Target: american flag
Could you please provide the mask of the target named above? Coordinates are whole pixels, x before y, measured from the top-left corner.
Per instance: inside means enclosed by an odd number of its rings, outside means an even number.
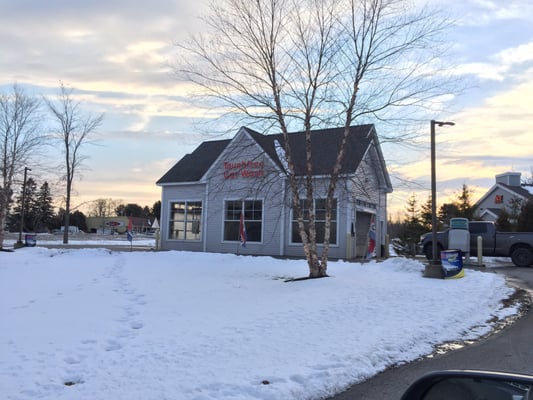
[[[240,241],[241,244],[244,248],[246,246],[246,242],[247,238],[246,229],[244,221],[244,214],[245,213],[241,212],[240,217],[239,231]]]
[[[128,218],[127,236],[127,240],[131,242],[132,242],[133,238],[132,229],[133,231],[133,224],[131,218]]]

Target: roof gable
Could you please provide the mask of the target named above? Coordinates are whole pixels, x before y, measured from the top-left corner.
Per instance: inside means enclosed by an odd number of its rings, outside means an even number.
[[[480,198],[473,206],[478,207],[488,198],[492,196],[496,189],[501,189],[517,197],[526,201],[528,200],[533,201],[533,195],[529,191],[522,187],[512,186],[502,183],[496,183],[487,191],[485,195]]]
[[[524,199],[525,200],[533,200],[533,194],[532,194],[525,188],[521,186],[515,186],[504,184],[500,184],[505,187],[516,195]]]
[[[240,135],[238,133],[233,139],[203,142],[191,154],[187,154],[156,182],[159,185],[200,181],[232,141],[239,140]],[[385,177],[386,187],[392,188],[376,138],[373,124],[350,127],[346,147],[346,152],[341,167],[341,174],[354,173],[373,142],[380,157],[381,174]],[[344,134],[344,128],[331,128],[312,131],[311,136],[313,175],[328,175],[332,172]],[[284,170],[285,160],[281,160],[276,148],[277,144],[286,147],[283,134],[273,134],[265,135],[243,126],[239,132],[245,131],[277,166],[280,170]],[[306,175],[305,132],[289,133],[289,139],[293,155],[296,175]]]

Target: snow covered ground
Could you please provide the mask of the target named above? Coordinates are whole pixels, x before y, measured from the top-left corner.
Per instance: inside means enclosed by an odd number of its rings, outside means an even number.
[[[423,263],[397,257],[380,263],[330,262],[328,271],[331,277],[326,279],[285,282],[286,278],[306,276],[306,261],[278,260],[274,258],[181,252],[113,252],[103,249],[48,249],[35,247],[0,253],[0,389],[3,399],[153,400],[270,399],[318,399],[342,390],[351,384],[365,379],[394,364],[406,362],[432,352],[435,345],[448,341],[476,338],[489,332],[492,326],[487,321],[517,313],[516,307],[504,308],[500,301],[513,293],[500,275],[467,270],[464,278],[453,281],[422,278]]]

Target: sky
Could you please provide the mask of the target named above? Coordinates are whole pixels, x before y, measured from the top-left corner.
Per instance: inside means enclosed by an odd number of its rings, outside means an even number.
[[[394,258],[378,263],[329,262],[329,278],[288,282],[284,280],[307,275],[306,260],[284,260],[228,254],[177,252],[149,252],[111,251],[104,249],[50,249],[34,247],[0,253],[0,313],[3,319],[0,334],[0,384],[4,400],[121,399],[243,400],[306,399],[325,398],[394,365],[402,364],[432,353],[439,344],[474,340],[491,332],[499,321],[518,313],[519,303],[504,301],[514,294],[502,275],[468,269],[461,279],[423,279],[424,264],[412,259]],[[44,236],[38,236],[37,243],[44,243]],[[135,238],[135,244],[146,242]]]
[[[93,137],[96,143],[83,149],[87,156],[80,179],[75,183],[73,207],[102,197],[150,206],[160,198],[161,190],[155,183],[172,165],[209,137],[202,128],[209,113],[197,108],[190,99],[190,86],[177,80],[170,67],[179,53],[174,43],[185,41],[190,33],[201,32],[203,25],[197,18],[205,12],[207,1],[159,0],[148,2],[136,0],[76,1],[0,0],[0,92],[7,92],[16,81],[29,95],[52,96],[58,93],[60,81],[72,89],[76,100],[80,101],[84,113],[105,114],[104,121]],[[449,96],[449,106],[431,119],[455,122],[456,126],[437,128],[437,201],[441,203],[454,196],[465,183],[473,192],[473,201],[479,199],[494,183],[495,175],[509,171],[522,172],[522,178],[531,178],[533,167],[533,112],[531,106],[533,87],[533,3],[527,0],[432,0],[431,5],[443,7],[455,24],[447,36],[450,46],[449,60],[453,72],[467,83],[463,91]],[[383,150],[395,190],[389,197],[389,213],[393,218],[404,213],[408,197],[415,192],[420,202],[426,202],[430,192],[429,126],[427,122],[427,146],[409,154],[402,148],[387,145]],[[32,169],[38,183],[49,173]],[[57,149],[49,149],[49,158],[59,160]],[[376,121],[378,136],[381,125]]]

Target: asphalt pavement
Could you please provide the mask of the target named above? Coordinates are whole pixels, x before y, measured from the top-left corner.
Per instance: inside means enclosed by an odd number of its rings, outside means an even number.
[[[533,375],[533,311],[526,313],[519,319],[496,333],[460,349],[423,359],[401,366],[391,368],[362,383],[353,386],[346,391],[329,399],[331,400],[398,400],[409,385],[426,373],[439,370],[456,369],[470,369],[520,373]],[[489,270],[496,273],[505,275],[510,284],[519,286],[523,290],[529,291],[533,290],[533,268],[504,267]]]

